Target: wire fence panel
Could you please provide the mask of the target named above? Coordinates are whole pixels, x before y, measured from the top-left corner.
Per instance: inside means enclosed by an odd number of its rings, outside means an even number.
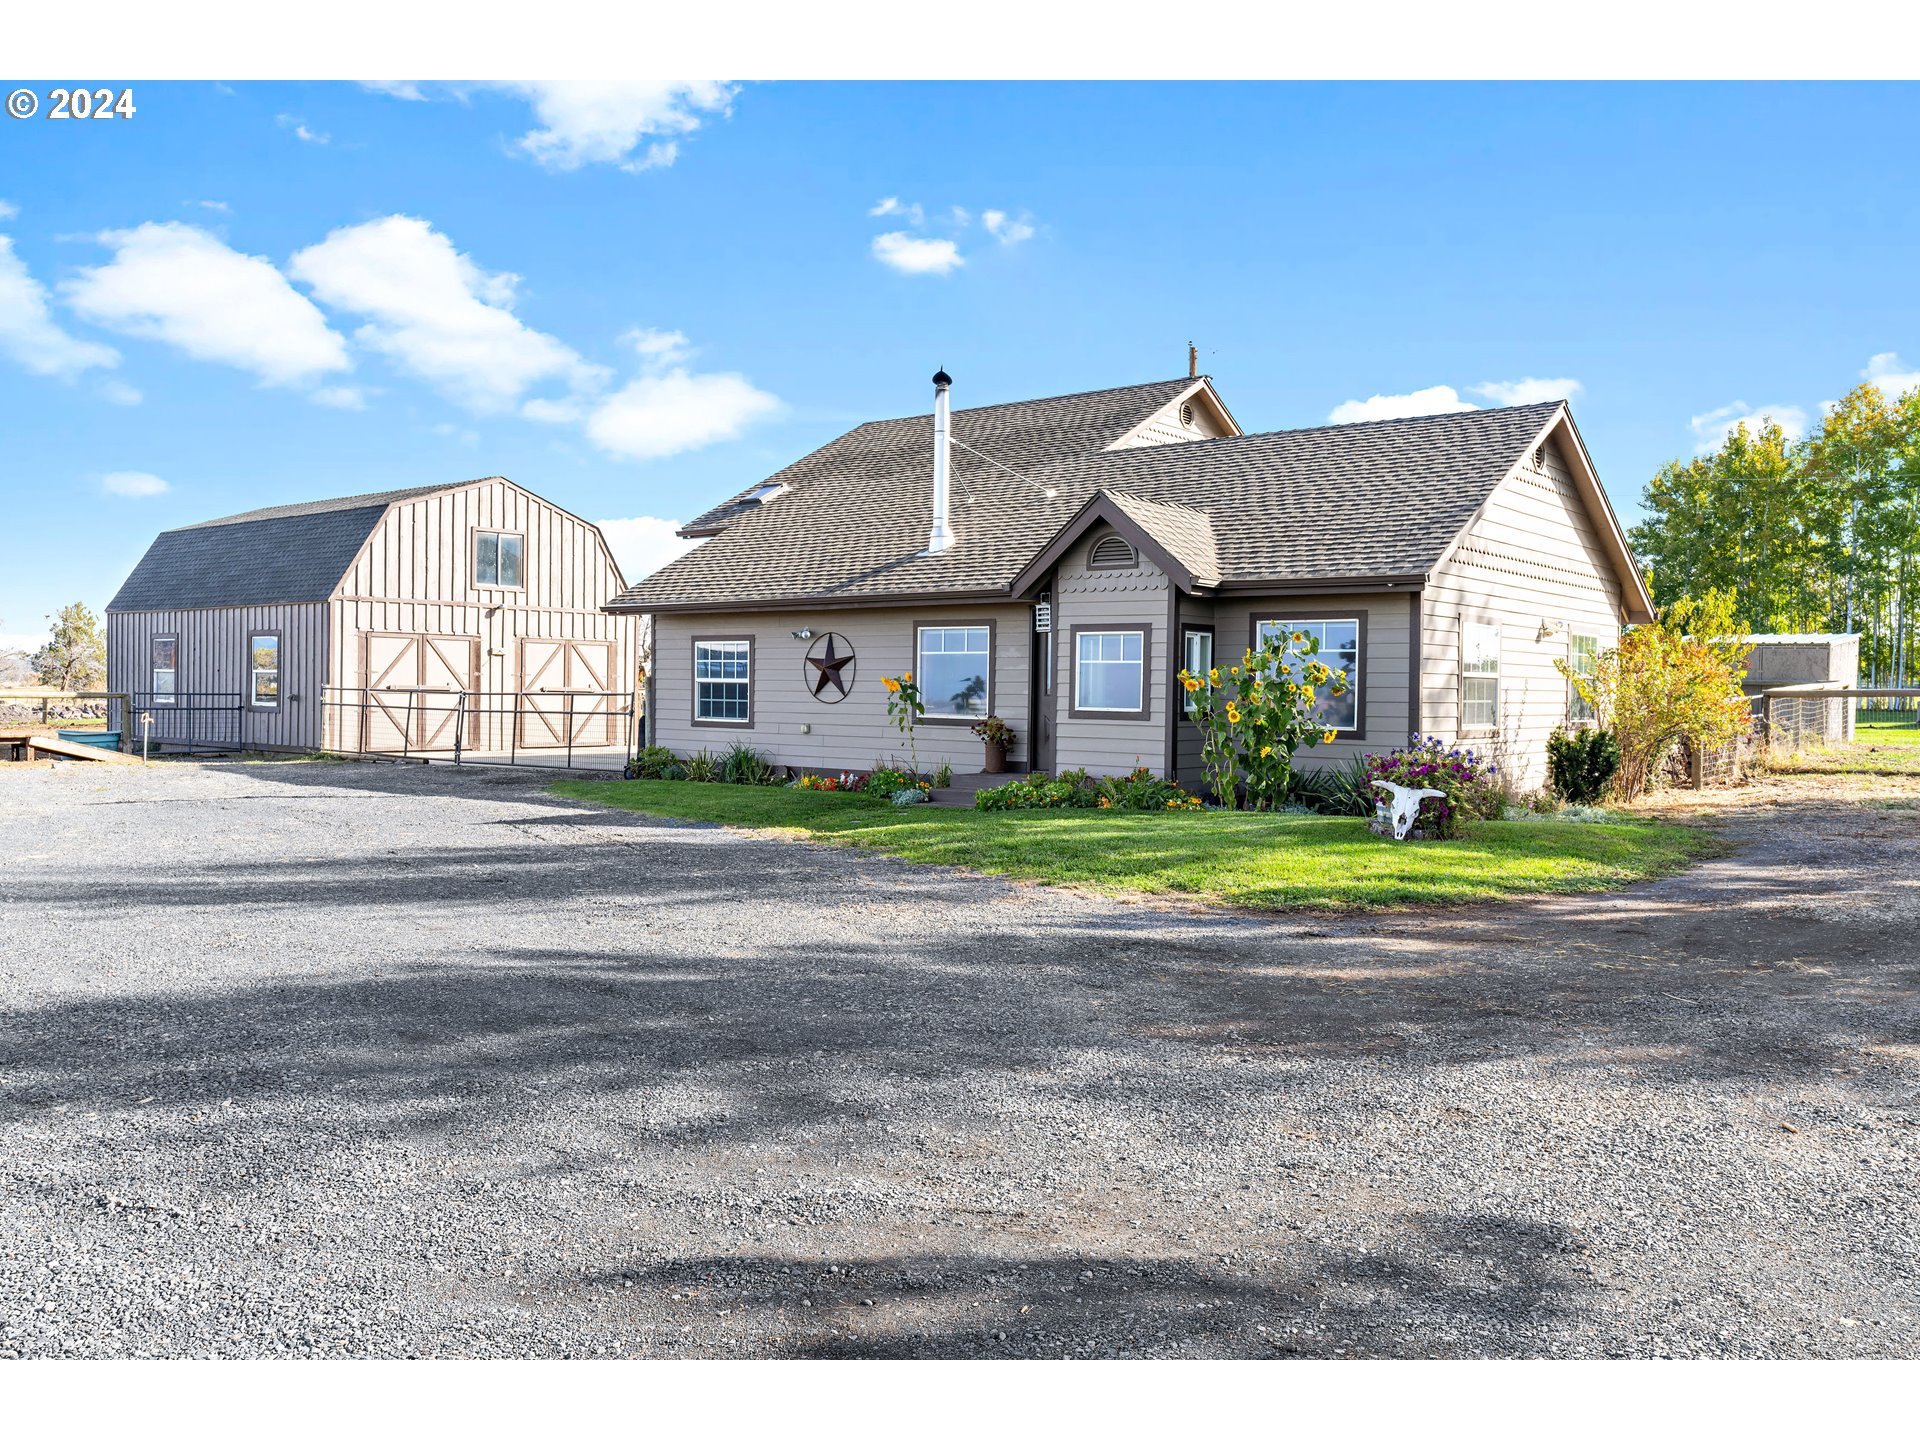
[[[1758,698],[1756,713],[1761,719],[1769,746],[1785,750],[1884,739],[1904,740],[1920,738],[1920,688],[1881,689],[1823,688],[1809,686],[1784,688],[1765,692]]]
[[[324,751],[344,755],[554,768],[623,769],[643,741],[641,693],[559,689],[485,694],[441,688],[328,687],[322,697]]]

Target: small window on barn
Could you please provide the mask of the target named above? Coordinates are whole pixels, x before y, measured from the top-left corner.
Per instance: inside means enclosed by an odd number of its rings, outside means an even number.
[[[1090,569],[1123,569],[1133,567],[1137,562],[1137,555],[1134,547],[1118,534],[1107,534],[1094,543],[1089,555],[1088,565]]]
[[[154,705],[172,705],[177,703],[178,655],[178,636],[153,636],[150,652],[150,700]]]
[[[520,588],[523,584],[523,563],[524,537],[516,533],[483,530],[476,532],[474,571],[475,584],[481,587]]]
[[[249,703],[256,708],[277,708],[280,702],[280,675],[281,667],[280,636],[271,632],[254,634],[249,637]]]

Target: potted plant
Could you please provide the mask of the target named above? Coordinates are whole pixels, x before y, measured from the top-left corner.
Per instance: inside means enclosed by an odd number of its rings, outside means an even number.
[[[984,757],[983,768],[985,773],[998,774],[1004,771],[1008,751],[1014,738],[1013,729],[1000,717],[991,715],[970,726],[973,733],[984,740]]]

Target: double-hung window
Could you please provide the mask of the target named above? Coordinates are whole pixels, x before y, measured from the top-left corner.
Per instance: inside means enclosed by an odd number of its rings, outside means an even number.
[[[151,702],[156,705],[172,705],[177,703],[178,653],[178,636],[154,636],[150,643],[150,682]]]
[[[276,632],[250,634],[248,643],[249,663],[249,701],[254,708],[277,708],[280,702],[281,686],[281,638]]]
[[[747,637],[695,639],[694,644],[694,722],[702,723],[749,725],[752,719],[751,687],[752,683],[752,642]]]
[[[1501,656],[1501,630],[1497,624],[1468,622],[1463,625],[1461,681],[1461,726],[1464,731],[1493,731],[1498,729]]]
[[[1332,695],[1333,681],[1317,687],[1312,715],[1318,723],[1337,732],[1357,732],[1360,727],[1362,674],[1361,669],[1361,623],[1359,617],[1296,617],[1278,616],[1257,620],[1253,639],[1256,649],[1271,637],[1297,652],[1308,638],[1318,642],[1318,650],[1311,658],[1327,666],[1335,677],[1345,677],[1344,694]],[[1293,642],[1293,635],[1303,636],[1302,642]]]
[[[1210,629],[1187,629],[1183,636],[1183,670],[1204,682],[1213,665],[1214,632]],[[1198,706],[1198,692],[1186,692],[1186,712],[1191,715]]]
[[[991,713],[991,627],[984,625],[916,626],[915,679],[929,720],[975,720]]]
[[[523,584],[523,557],[524,537],[517,533],[482,530],[476,532],[474,568],[475,584],[479,586],[506,588],[520,588]]]
[[[1094,718],[1146,718],[1147,708],[1146,671],[1147,631],[1137,628],[1074,629],[1075,679],[1072,714]]]
[[[1599,640],[1596,636],[1575,634],[1571,636],[1569,648],[1569,667],[1577,677],[1590,681],[1596,672],[1599,650]],[[1577,688],[1569,683],[1568,720],[1574,724],[1592,724],[1597,718],[1594,707],[1582,697]]]

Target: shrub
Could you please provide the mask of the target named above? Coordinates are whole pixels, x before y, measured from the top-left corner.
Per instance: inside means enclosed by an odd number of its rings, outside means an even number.
[[[1549,780],[1553,794],[1564,802],[1589,806],[1599,801],[1612,783],[1621,763],[1621,748],[1614,736],[1607,730],[1589,727],[1568,732],[1557,728],[1550,737],[1547,744]]]
[[[1356,755],[1323,771],[1331,796],[1325,813],[1344,816],[1367,817],[1372,815],[1379,794],[1371,787],[1370,756]]]
[[[1084,770],[1067,771],[1054,778],[1038,772],[1024,779],[976,792],[976,808],[985,811],[1044,809],[1116,809],[1138,811],[1202,809],[1202,801],[1177,785],[1155,775],[1142,766],[1124,777],[1092,777]]]
[[[664,779],[666,770],[677,765],[677,759],[672,751],[665,746],[649,745],[640,749],[633,759],[625,766],[624,775],[626,779]]]
[[[931,788],[928,782],[922,781],[904,771],[890,767],[879,767],[869,774],[860,788],[866,793],[879,798],[891,798],[903,791],[911,789],[925,791]]]
[[[1243,784],[1249,809],[1270,809],[1285,803],[1292,780],[1294,756],[1300,747],[1332,742],[1336,734],[1313,714],[1321,690],[1334,697],[1347,693],[1348,678],[1318,659],[1319,640],[1303,632],[1266,637],[1257,651],[1249,649],[1239,664],[1195,674],[1182,669],[1178,677],[1189,698],[1191,718],[1203,734],[1202,764],[1218,802],[1234,807]]]
[[[720,779],[721,759],[704,748],[686,756],[680,765],[684,779],[692,782],[711,783]]]
[[[1499,818],[1504,803],[1496,766],[1482,762],[1473,750],[1450,747],[1438,737],[1415,734],[1408,745],[1383,756],[1367,756],[1367,779],[1385,781],[1411,788],[1427,788],[1442,791],[1442,797],[1422,800],[1419,821],[1440,838],[1456,838],[1469,820]],[[1383,793],[1375,791],[1376,804],[1385,802]]]
[[[776,783],[778,778],[777,768],[768,757],[742,741],[734,741],[720,758],[718,778],[726,783],[746,785],[763,785]]]

